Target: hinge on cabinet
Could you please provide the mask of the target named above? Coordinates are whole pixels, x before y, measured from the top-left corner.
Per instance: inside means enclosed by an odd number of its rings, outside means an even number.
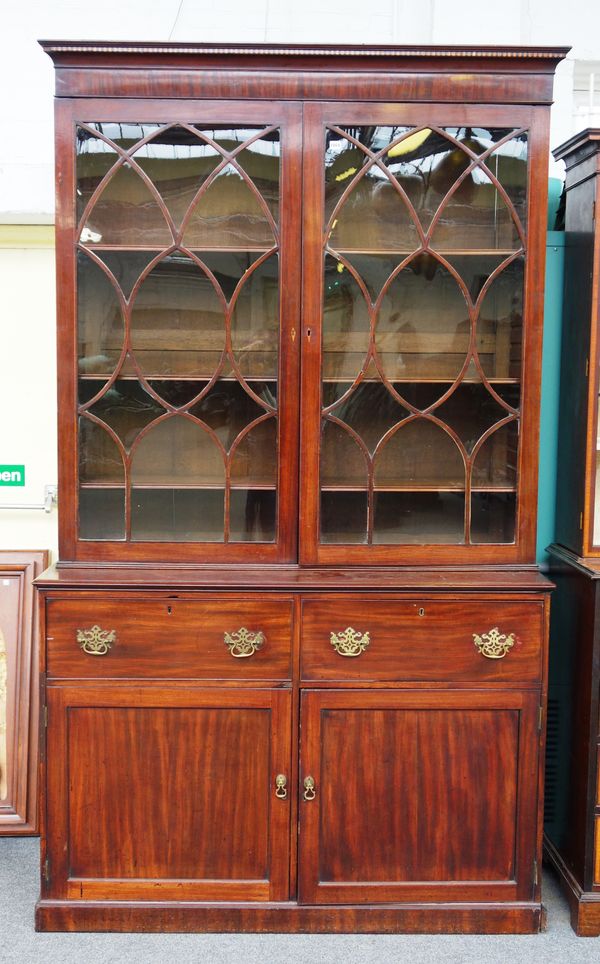
[[[589,358],[586,358],[585,369],[585,377],[588,377],[589,375]]]
[[[596,220],[595,219],[596,203],[595,199],[592,203],[592,221]]]
[[[543,705],[539,705],[538,716],[538,732],[542,732],[543,722],[544,710]]]
[[[534,886],[537,886],[539,877],[538,870],[538,863],[536,859],[534,859],[533,866],[533,880]]]
[[[50,877],[50,862],[47,856],[44,862],[44,879],[46,883],[49,883]]]
[[[48,724],[48,709],[47,705],[44,705],[43,709],[43,713],[44,727],[47,728]]]
[[[579,527],[581,531],[583,528],[583,512],[581,512],[579,518]]]

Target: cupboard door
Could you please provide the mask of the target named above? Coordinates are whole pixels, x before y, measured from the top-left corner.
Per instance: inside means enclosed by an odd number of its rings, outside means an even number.
[[[303,903],[353,903],[524,900],[532,898],[537,819],[537,694],[513,692],[312,691],[303,693],[300,779],[299,898]]]
[[[62,244],[75,254],[76,298],[70,308],[77,344],[63,336],[61,349],[77,355],[77,380],[65,387],[63,428],[73,443],[63,445],[63,460],[78,512],[63,519],[63,533],[73,558],[190,559],[196,561],[283,561],[295,559],[296,534],[298,362],[300,231],[299,226],[301,111],[297,105],[182,102],[163,106],[104,101],[65,106],[70,137],[75,137],[75,161],[64,182],[62,203],[69,217],[60,220]]]
[[[48,760],[47,830],[50,885],[47,896],[75,899],[146,900],[283,900],[289,897],[289,789],[284,797],[275,780],[279,774],[290,776],[290,693],[285,691],[115,684],[83,686],[49,687]]]
[[[529,108],[473,110],[467,123],[463,106],[316,105],[306,107],[305,290],[307,326],[303,340],[303,387],[306,410],[303,428],[303,561],[336,563],[414,561],[495,561],[522,558],[533,533],[530,516],[535,513],[535,459],[527,457],[529,439],[535,452],[538,339],[524,336],[524,323],[535,329],[542,319],[530,298],[544,264],[536,230],[541,212],[533,208],[533,172],[540,156],[540,131]]]

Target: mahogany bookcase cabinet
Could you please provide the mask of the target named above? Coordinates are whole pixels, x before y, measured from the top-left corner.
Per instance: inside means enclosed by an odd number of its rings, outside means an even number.
[[[40,929],[534,932],[541,926],[540,859],[549,582],[534,567],[539,397],[549,113],[554,69],[565,50],[260,47],[47,42],[56,67],[61,483],[60,565],[39,581],[44,630],[45,784]]]
[[[553,156],[566,162],[566,244],[563,351],[561,381],[558,489],[556,543],[551,549],[552,568],[557,587],[551,630],[547,807],[545,825],[546,853],[557,870],[570,903],[573,928],[582,936],[600,936],[600,720],[599,716],[600,674],[600,449],[598,413],[600,388],[599,336],[600,332],[600,232],[597,213],[600,209],[600,130],[585,130],[556,149]]]

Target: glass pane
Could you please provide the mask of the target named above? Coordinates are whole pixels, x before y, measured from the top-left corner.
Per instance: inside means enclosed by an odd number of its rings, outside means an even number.
[[[421,487],[434,488],[450,487],[465,489],[465,468],[461,453],[452,438],[433,422],[419,418],[399,428],[380,450],[375,460],[374,483],[376,489],[403,486],[417,489]]]
[[[90,211],[80,237],[81,243],[91,245],[166,246],[172,243],[172,234],[155,195],[140,175],[127,160],[117,165]]]
[[[357,281],[343,264],[330,256],[325,257],[323,333],[323,376],[329,380],[355,378],[363,366],[370,342],[370,318],[366,300]]]
[[[375,492],[374,500],[373,544],[425,544],[429,543],[454,544],[464,543],[464,510],[465,502],[464,493],[444,492]]]
[[[276,379],[278,370],[279,292],[279,268],[278,255],[275,254],[247,273],[247,277],[237,296],[231,319],[231,340],[232,352],[243,377],[269,376]]]
[[[133,158],[155,184],[171,215],[178,229],[197,192],[208,177],[224,159],[222,154],[211,145],[183,127],[176,125],[158,133],[147,143],[132,154]]]
[[[91,375],[102,374],[108,377],[113,373],[122,351],[124,339],[124,321],[116,290],[103,270],[84,253],[79,251],[77,257],[78,299],[78,367],[81,375]]]
[[[79,417],[79,477],[80,483],[112,483],[124,486],[125,479],[123,460],[117,444],[106,429],[97,423],[86,417]]]
[[[276,526],[276,491],[249,489],[232,489],[230,496],[230,542],[273,542],[275,538]]]
[[[125,488],[91,488],[79,487],[79,537],[83,540],[123,540],[125,536]]]
[[[517,481],[518,439],[518,421],[513,421],[498,429],[489,436],[478,451],[474,463],[472,471],[472,486],[508,488],[515,488]]]
[[[321,483],[324,488],[343,488],[350,487],[367,488],[367,465],[364,453],[348,431],[341,426],[326,419],[323,423],[321,443]]]
[[[515,534],[516,494],[508,492],[473,492],[471,498],[471,539],[472,543],[499,544],[513,543]]]
[[[240,485],[250,487],[262,487],[267,486],[275,488],[277,481],[277,449],[278,445],[277,434],[277,422],[275,416],[261,422],[244,435],[233,451],[231,462],[231,479],[232,485]]]
[[[413,220],[395,179],[388,176],[385,169],[391,162],[390,154],[383,152],[381,166],[373,161],[373,156],[388,147],[409,129],[396,127],[362,127],[343,130],[363,145],[366,151],[334,131],[328,131],[325,162],[326,219],[335,214],[328,241],[331,247],[339,251],[413,250],[418,244],[418,234]],[[344,193],[349,187],[349,191],[344,199]]]
[[[109,425],[127,448],[131,446],[141,430],[155,419],[165,414],[165,410],[142,386],[137,380],[118,378],[87,411]],[[80,381],[80,401],[83,405],[92,398],[102,386],[102,382],[87,380]],[[90,425],[94,423],[84,423]]]
[[[105,263],[113,275],[124,297],[129,300],[136,283],[144,271],[160,252],[156,250],[150,250],[142,252],[95,249],[94,253]]]
[[[327,544],[342,544],[367,543],[367,522],[368,496],[367,492],[343,491],[322,491],[321,496],[320,522],[321,542]]]
[[[188,542],[222,542],[224,537],[224,490],[198,489],[179,489],[175,487],[155,489],[141,489],[134,486],[132,490],[131,521],[131,541]]]
[[[192,259],[180,252],[175,252],[158,263],[142,282],[134,301],[131,316],[131,345],[140,368],[146,375],[193,375],[199,378],[208,378],[216,371],[226,345],[225,309],[211,281],[205,273]]]
[[[224,487],[225,477],[224,458],[217,443],[206,429],[190,418],[176,415],[159,422],[148,430],[134,450],[132,459],[131,472],[133,486],[149,485],[176,488],[182,485]]]
[[[322,541],[420,545],[507,542],[514,538],[518,454],[524,270],[523,242],[527,209],[527,134],[516,134],[514,128],[445,127],[437,128],[365,127],[328,129],[324,159],[326,249],[322,350],[322,414],[325,419],[320,452]],[[473,486],[471,532],[465,530],[465,492],[468,478]],[[346,520],[345,515],[355,510],[358,518]],[[436,418],[413,418],[417,412]]]
[[[456,378],[465,362],[469,347],[471,327],[467,303],[455,278],[431,255],[421,254],[410,262],[391,282],[383,299],[376,323],[375,342],[386,375],[392,380],[407,378]]]

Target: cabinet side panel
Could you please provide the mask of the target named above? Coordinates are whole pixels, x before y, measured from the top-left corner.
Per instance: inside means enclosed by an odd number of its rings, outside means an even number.
[[[559,435],[560,456],[558,463],[556,520],[556,541],[581,555],[583,548],[583,521],[588,412],[588,372],[591,368],[590,345],[591,283],[593,251],[593,232],[592,207],[595,191],[594,179],[587,179],[567,191],[567,233],[565,254],[562,352],[560,390]]]

